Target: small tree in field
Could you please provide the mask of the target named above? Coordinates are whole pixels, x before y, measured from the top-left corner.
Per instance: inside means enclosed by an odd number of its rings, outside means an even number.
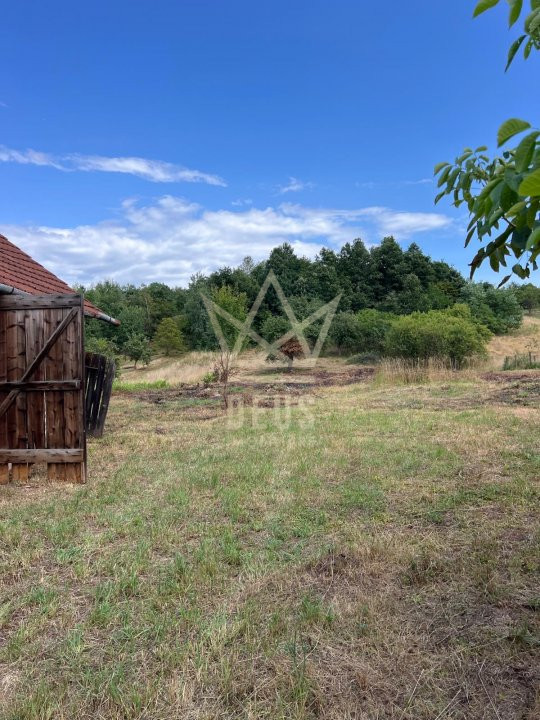
[[[515,287],[515,294],[518,301],[522,308],[530,314],[536,309],[540,307],[540,288],[530,283],[524,285]]]
[[[126,355],[129,359],[134,361],[135,368],[137,367],[137,363],[141,361],[144,365],[148,365],[151,359],[151,350],[149,341],[144,335],[138,334],[134,334],[129,336],[123,348]]]
[[[300,343],[296,338],[291,338],[279,347],[279,351],[286,356],[288,363],[287,369],[290,373],[292,370],[294,359],[300,359],[306,357]],[[269,355],[266,360],[272,362],[277,360],[279,356],[273,355]]]
[[[163,353],[167,356],[185,351],[185,344],[177,322],[172,318],[164,318],[158,326],[153,340],[153,344],[156,350]]]

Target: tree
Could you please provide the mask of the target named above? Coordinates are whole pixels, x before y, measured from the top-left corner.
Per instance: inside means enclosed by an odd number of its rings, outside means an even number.
[[[163,319],[158,326],[153,341],[154,347],[168,356],[174,353],[179,353],[185,350],[185,343],[176,321],[172,317]]]
[[[540,254],[540,129],[534,129],[529,122],[512,117],[499,128],[497,141],[500,148],[510,140],[527,131],[517,147],[505,150],[500,157],[490,158],[486,153],[488,147],[468,148],[452,164],[447,162],[439,163],[435,169],[441,191],[435,199],[436,204],[443,196],[452,195],[454,206],[466,203],[471,218],[465,243],[466,247],[475,235],[481,243],[488,241],[477,252],[471,263],[471,278],[479,266],[487,259],[495,272],[507,266],[507,258],[513,257],[516,261],[512,266],[512,272],[504,277],[501,284],[505,283],[514,273],[521,278],[530,278],[531,267],[537,271],[537,259]],[[530,0],[530,12],[525,13],[524,32],[511,44],[506,67],[507,71],[520,48],[524,47],[524,55],[527,59],[532,51],[540,49],[540,0]],[[514,25],[523,14],[523,0],[508,0],[510,7],[510,26]],[[500,0],[479,0],[474,13],[475,17],[499,4]]]
[[[519,286],[515,286],[514,291],[517,300],[523,309],[527,311],[530,314],[540,306],[540,288],[530,283]]]
[[[218,288],[214,288],[211,293],[211,299],[221,308],[226,311],[237,320],[244,321],[247,316],[247,297],[245,293],[237,291],[227,285]],[[234,347],[239,331],[226,320],[219,316],[218,321],[228,346],[231,351]]]
[[[344,292],[341,304],[342,307],[356,311],[369,306],[373,298],[373,290],[371,281],[372,265],[371,255],[361,239],[355,239],[352,244],[347,243],[342,247],[338,257],[338,276]]]
[[[372,284],[375,300],[382,301],[391,292],[399,292],[402,288],[402,283],[407,270],[404,258],[404,254],[400,246],[393,237],[385,237],[379,246],[374,247],[371,251]]]
[[[421,281],[416,274],[410,273],[405,276],[403,280],[403,289],[398,295],[399,312],[407,314],[416,311],[426,311],[430,309],[429,302],[429,298],[423,290]]]
[[[124,344],[123,349],[124,353],[129,359],[134,361],[135,369],[137,366],[137,362],[142,361],[144,365],[148,365],[151,359],[151,353],[150,344],[147,338],[141,334],[132,334]]]
[[[282,354],[286,356],[288,360],[288,364],[287,368],[288,372],[292,372],[293,363],[294,359],[300,359],[305,357],[304,352],[300,343],[297,338],[291,338],[280,346],[279,350],[280,350]]]

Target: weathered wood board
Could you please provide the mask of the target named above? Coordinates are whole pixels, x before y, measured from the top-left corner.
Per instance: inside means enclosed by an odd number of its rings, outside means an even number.
[[[86,403],[86,425],[88,436],[93,437],[102,437],[112,391],[116,368],[115,362],[107,357],[94,353],[86,353],[85,371],[86,377],[85,393]]]
[[[0,295],[0,483],[27,480],[30,466],[36,463],[47,463],[49,479],[80,483],[86,481],[86,440],[84,390],[85,386],[83,300],[81,294],[36,296],[14,295]]]

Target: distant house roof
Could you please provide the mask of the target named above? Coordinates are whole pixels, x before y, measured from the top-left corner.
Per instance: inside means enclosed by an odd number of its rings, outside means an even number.
[[[0,284],[13,288],[21,292],[34,295],[49,294],[67,294],[75,291],[63,281],[32,258],[26,253],[12,243],[4,236],[0,234]],[[86,315],[117,323],[109,317],[86,299],[84,305]]]

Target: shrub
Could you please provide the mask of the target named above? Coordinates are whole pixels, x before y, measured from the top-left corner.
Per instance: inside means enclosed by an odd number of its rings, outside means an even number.
[[[379,353],[383,350],[387,333],[392,324],[393,315],[373,309],[366,309],[354,314],[345,312],[337,314],[332,324],[330,332],[330,338],[339,352],[343,351],[361,353],[372,352]]]
[[[332,323],[329,337],[331,342],[341,355],[342,351],[348,352],[354,352],[359,350],[361,346],[360,328],[357,315],[346,312],[341,312],[336,315]]]
[[[104,356],[115,363],[115,375],[118,379],[121,373],[121,359],[115,343],[105,338],[91,336],[85,339],[85,352],[94,353]]]
[[[475,319],[489,328],[492,333],[503,334],[520,327],[523,317],[523,310],[519,303],[513,288],[501,289],[496,289],[488,283],[481,284],[469,283],[462,289],[461,298],[471,309],[472,314]]]
[[[381,312],[373,309],[360,310],[356,315],[358,326],[358,334],[359,342],[358,351],[363,352],[370,352],[381,353],[385,346],[386,336],[393,323],[394,318],[393,314]]]
[[[447,359],[456,367],[461,367],[469,357],[485,355],[489,334],[484,327],[460,314],[462,310],[453,308],[449,311],[431,311],[427,313],[415,313],[395,319],[386,337],[385,348],[387,356],[416,360],[427,360],[431,358]]]

